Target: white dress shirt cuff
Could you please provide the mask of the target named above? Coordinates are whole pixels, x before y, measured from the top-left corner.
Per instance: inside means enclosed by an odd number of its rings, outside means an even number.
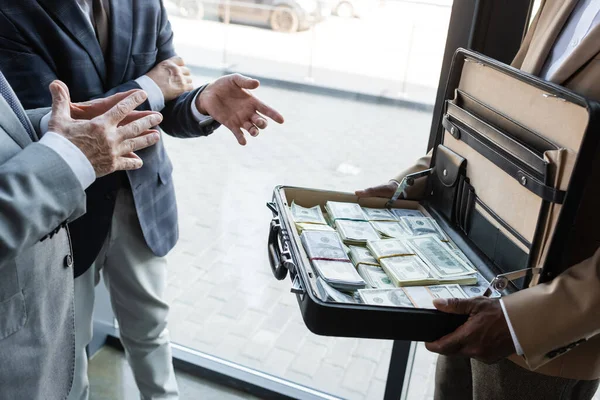
[[[52,112],[49,112],[41,119],[40,124],[40,129],[42,137],[48,130],[49,124],[49,122],[52,116]]]
[[[84,190],[88,188],[96,179],[96,174],[90,162],[80,149],[64,137],[54,132],[50,131],[44,134],[39,143],[44,145],[50,148],[60,155],[69,166],[76,176]]]
[[[143,90],[147,93],[147,97],[152,111],[160,112],[165,106],[165,101],[164,96],[161,89],[151,78],[146,75],[144,75],[135,80],[135,81],[140,87]]]
[[[198,92],[195,96],[192,103],[191,107],[191,111],[194,118],[198,123],[202,123],[212,118],[212,117],[203,114],[197,109],[196,104],[197,97],[199,96],[201,92]]]
[[[504,315],[511,335],[515,348],[517,355],[521,356],[525,355],[524,354],[523,350],[519,342],[513,327],[511,323],[503,301],[504,300],[500,299],[500,302],[502,309]]]

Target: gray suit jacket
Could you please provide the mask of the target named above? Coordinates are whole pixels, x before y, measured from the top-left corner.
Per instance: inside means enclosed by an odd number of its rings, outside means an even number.
[[[64,399],[68,395],[73,379],[74,359],[73,275],[70,242],[65,222],[82,214],[85,210],[85,193],[73,172],[60,156],[49,148],[32,140],[4,99],[0,95],[0,399]],[[28,113],[34,125],[39,127],[39,119],[48,110],[39,110]],[[55,231],[52,236],[40,241],[44,237]]]

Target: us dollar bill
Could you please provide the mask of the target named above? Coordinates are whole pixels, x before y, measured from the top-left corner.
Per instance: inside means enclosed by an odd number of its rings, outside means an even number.
[[[403,288],[407,296],[416,308],[434,309],[433,300],[440,298],[467,298],[467,295],[462,290],[459,285],[436,285],[430,286],[409,287]]]
[[[306,208],[298,205],[293,201],[291,207],[291,212],[295,223],[297,224],[302,223],[313,224],[317,224],[328,225],[321,210],[320,206],[315,206],[311,208]]]
[[[379,266],[379,262],[374,258],[370,252],[366,247],[354,246],[349,246],[349,256],[351,260],[354,264],[357,267],[362,264],[364,265]]]
[[[423,217],[400,217],[400,223],[410,236],[434,235],[443,241],[449,240],[441,228],[433,218]]]
[[[402,238],[408,235],[407,233],[401,225],[397,222],[377,221],[378,222],[371,221],[371,224],[376,231],[381,235],[385,237],[392,238]]]
[[[392,282],[390,278],[383,269],[377,266],[370,265],[364,264],[360,264],[357,269],[359,274],[367,284],[371,288],[387,289],[396,287]]]
[[[350,291],[365,287],[366,283],[360,276],[349,259],[340,238],[336,232],[315,231],[304,231],[301,236],[301,241],[316,273],[323,278],[326,283],[338,289]]]
[[[328,214],[331,220],[334,221],[341,219],[348,220],[363,221],[367,221],[367,218],[359,204],[353,203],[327,201],[325,207]]]
[[[459,276],[470,275],[477,272],[465,263],[451,251],[451,249],[447,246],[437,237],[432,235],[427,236],[421,236],[411,237],[404,239],[406,243],[425,262],[432,272],[440,278],[445,278]]]
[[[414,307],[410,300],[402,289],[360,289],[358,292],[363,303],[370,305],[394,307],[414,308]]]
[[[423,213],[418,210],[410,209],[390,209],[391,212],[398,220],[403,217],[426,217]]]
[[[397,222],[397,218],[390,211],[386,209],[382,209],[362,207],[364,213],[369,221],[388,221]]]
[[[399,239],[385,239],[381,240],[376,240],[367,242],[367,247],[375,257],[376,259],[380,260],[387,257],[394,257],[399,256],[414,255],[415,253],[410,247],[406,245],[404,241]]]
[[[436,277],[432,274],[424,263],[416,256],[400,256],[402,257],[381,258],[381,266],[396,286],[424,285],[436,283]]]
[[[352,296],[348,294],[342,292],[334,288],[330,285],[326,283],[324,279],[318,276],[317,281],[317,288],[319,297],[324,301],[328,302],[347,303],[357,303],[358,301]]]
[[[376,240],[381,239],[379,235],[374,229],[370,223],[366,221],[342,220],[336,220],[335,224],[342,239],[346,244],[352,244],[365,245],[370,240]]]

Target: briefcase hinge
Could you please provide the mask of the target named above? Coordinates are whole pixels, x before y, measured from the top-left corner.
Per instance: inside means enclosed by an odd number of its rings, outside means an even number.
[[[508,287],[509,282],[513,282],[518,279],[522,278],[529,274],[533,276],[541,274],[543,268],[528,268],[503,274],[497,275],[492,281],[484,293],[484,296],[489,297],[492,293],[494,289],[500,292]]]

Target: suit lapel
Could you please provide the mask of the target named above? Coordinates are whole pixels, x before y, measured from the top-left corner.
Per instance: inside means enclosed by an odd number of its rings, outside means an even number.
[[[37,0],[49,15],[53,15],[56,20],[86,51],[92,60],[99,75],[104,83],[106,83],[106,68],[103,53],[92,27],[74,1],[50,0]]]
[[[117,86],[123,82],[131,55],[131,47],[133,32],[133,0],[110,0],[110,35],[111,39],[110,54],[108,58],[109,86],[113,87]]]
[[[29,135],[16,115],[12,110],[10,106],[2,96],[0,96],[0,127],[18,144],[23,148],[32,143],[32,141]]]
[[[554,1],[546,1],[542,9],[542,14],[536,28],[536,34],[533,38],[528,52],[523,62],[521,69],[531,74],[538,75],[542,69],[551,49],[578,1],[579,0],[558,0]]]
[[[583,66],[586,64],[600,52],[600,24],[591,30],[584,39],[564,61],[550,78],[550,81],[561,84],[565,82]]]

